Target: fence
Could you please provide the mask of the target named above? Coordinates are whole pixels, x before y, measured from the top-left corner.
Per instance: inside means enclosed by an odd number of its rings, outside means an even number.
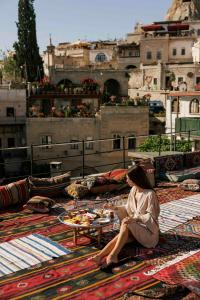
[[[8,148],[0,149],[0,184],[9,182],[20,178],[24,178],[30,175],[38,177],[47,177],[53,174],[59,174],[71,171],[73,176],[85,176],[91,174],[104,172],[114,168],[126,168],[132,163],[132,159],[129,155],[129,150],[134,157],[134,153],[140,152],[142,157],[144,153],[148,152],[153,157],[183,152],[190,152],[192,147],[192,142],[195,138],[200,139],[198,131],[189,131],[180,133],[174,132],[169,134],[141,136],[116,136],[112,138],[92,140],[73,141],[64,143],[51,143],[27,146],[27,147]],[[59,164],[52,164],[53,168],[50,169],[50,163],[55,162]],[[184,142],[179,141],[184,137]],[[54,167],[62,165],[62,168]]]

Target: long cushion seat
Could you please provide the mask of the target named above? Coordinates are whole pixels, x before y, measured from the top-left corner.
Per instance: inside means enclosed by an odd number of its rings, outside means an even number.
[[[23,180],[18,181],[2,186],[0,186],[0,208],[2,208],[14,205],[16,204],[25,203],[29,200],[29,184],[27,179],[23,179]]]
[[[200,167],[194,167],[196,168],[191,168],[178,171],[176,171],[166,172],[166,175],[169,180],[173,182],[180,182],[187,179],[196,179],[200,178]]]
[[[49,198],[61,195],[64,190],[70,183],[70,172],[57,176],[49,178],[41,178],[29,177],[29,181],[31,190],[31,196],[42,196],[49,197]]]

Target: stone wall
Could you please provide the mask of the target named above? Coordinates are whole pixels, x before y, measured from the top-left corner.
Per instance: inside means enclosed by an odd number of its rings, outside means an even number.
[[[70,142],[72,140],[76,139],[81,141],[90,138],[94,140],[101,139],[109,139],[114,137],[114,135],[124,136],[143,135],[148,135],[149,131],[149,118],[148,107],[138,106],[138,107],[107,106],[101,107],[101,111],[99,116],[95,118],[31,118],[27,119],[27,143],[30,147],[31,144],[37,145],[42,143],[42,136],[52,136],[52,143],[58,143],[57,145],[39,146],[34,146],[34,157],[38,164],[44,163],[48,163],[51,161],[62,161],[64,170],[81,170],[83,149],[82,146],[82,141],[78,145],[78,149],[72,149],[74,143],[67,145],[62,143]],[[114,152],[98,154],[100,152],[113,151],[113,140],[99,141],[93,143],[93,149],[85,148],[85,165],[89,168],[94,168],[98,171],[102,171],[119,166],[123,167],[122,163],[123,159],[122,142],[121,138],[121,151],[120,149]],[[126,149],[128,146],[128,139],[126,139],[125,143]],[[116,163],[116,161],[120,163],[112,166],[113,167],[107,165]],[[72,157],[77,155],[79,157]]]

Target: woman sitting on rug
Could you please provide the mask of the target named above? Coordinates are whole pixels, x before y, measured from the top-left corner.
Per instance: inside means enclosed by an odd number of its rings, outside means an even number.
[[[97,265],[101,265],[104,258],[106,257],[106,263],[104,267],[112,266],[118,262],[118,255],[124,245],[135,240],[145,247],[150,248],[155,247],[159,240],[159,229],[158,218],[160,210],[159,203],[156,195],[149,182],[144,170],[141,166],[135,166],[128,170],[127,177],[127,182],[131,188],[126,205],[124,206],[115,206],[112,204],[106,204],[104,208],[112,209],[118,216],[121,221],[120,233],[108,243],[97,255],[90,258],[91,260],[95,261]]]

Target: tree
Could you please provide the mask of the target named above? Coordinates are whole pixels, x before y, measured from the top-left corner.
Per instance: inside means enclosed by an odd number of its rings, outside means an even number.
[[[39,53],[39,48],[37,43],[36,28],[36,18],[34,10],[34,5],[33,7],[34,0],[19,0],[18,7],[18,20],[17,24],[18,34],[18,42],[15,42],[14,47],[16,54],[15,58],[17,65],[21,70],[21,74],[24,79],[31,82],[39,80],[43,78],[43,62],[41,57]]]
[[[15,81],[19,79],[20,81],[21,73],[20,75],[20,70],[17,65],[16,61],[13,57],[9,56],[4,59],[2,75],[3,75],[4,79],[11,81],[13,80]]]
[[[149,136],[144,142],[144,143],[139,146],[139,151],[142,152],[157,152],[162,151],[160,152],[170,151],[170,140],[168,137],[164,136]],[[178,151],[183,152],[191,151],[191,142],[190,142],[186,140],[177,140],[173,146],[175,148],[174,151]]]

